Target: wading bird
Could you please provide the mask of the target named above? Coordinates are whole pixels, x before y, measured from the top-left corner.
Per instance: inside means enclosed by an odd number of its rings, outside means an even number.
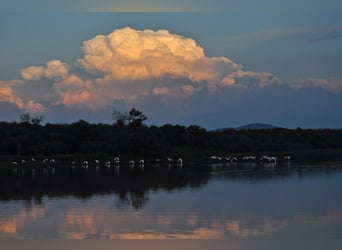
[[[88,163],[89,165],[88,161],[83,161],[83,168],[87,169],[88,167]]]
[[[135,162],[132,160],[130,160],[128,164],[129,164],[129,167],[134,167],[135,166]]]
[[[289,162],[291,160],[291,156],[285,156],[283,159],[284,161]]]
[[[235,157],[232,157],[230,161],[232,163],[237,163],[238,161],[239,160]]]
[[[115,164],[119,164],[120,162],[120,161],[119,157],[114,157],[114,162]]]
[[[222,159],[222,157],[216,156],[212,155],[214,156],[210,156],[210,157],[212,160],[216,160],[221,161]]]

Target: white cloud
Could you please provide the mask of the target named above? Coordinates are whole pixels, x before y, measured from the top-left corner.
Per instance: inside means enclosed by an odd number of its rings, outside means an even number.
[[[77,62],[90,73],[104,74],[110,76],[112,80],[139,80],[157,78],[167,75],[177,78],[187,78],[195,82],[207,81],[211,83],[220,81],[223,76],[241,68],[241,66],[223,57],[216,57],[210,58],[205,56],[204,49],[197,45],[194,40],[170,33],[165,30],[154,31],[148,30],[141,31],[130,28],[123,28],[125,29],[116,30],[107,36],[101,35],[85,42],[83,47],[84,57]]]
[[[69,75],[69,70],[67,64],[62,62],[59,60],[54,60],[47,62],[45,67],[39,66],[34,66],[28,67],[22,70],[21,73],[23,79],[28,80],[39,80],[43,78],[44,77],[48,79],[65,78]]]
[[[196,92],[205,89],[213,92],[219,89],[234,86],[241,86],[245,88],[258,88],[280,83],[281,81],[270,73],[257,73],[249,71],[244,71],[242,65],[236,63],[225,57],[209,57],[205,55],[203,48],[198,45],[195,40],[171,33],[166,30],[137,30],[128,27],[116,30],[107,35],[99,35],[83,43],[83,48],[84,55],[73,64],[69,65],[59,60],[48,61],[45,66],[33,66],[25,68],[21,72],[22,78],[27,81],[39,81],[52,83],[55,100],[51,100],[51,104],[57,105],[85,107],[94,110],[98,110],[112,104],[116,100],[125,100],[129,103],[150,95],[177,98],[188,98]]]

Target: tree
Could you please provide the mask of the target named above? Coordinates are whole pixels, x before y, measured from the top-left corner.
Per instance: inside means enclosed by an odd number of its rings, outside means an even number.
[[[128,118],[129,122],[129,126],[134,127],[138,127],[143,126],[143,122],[148,119],[142,112],[134,108],[133,108],[129,111]]]
[[[30,123],[30,114],[28,113],[23,113],[25,114],[21,114],[20,117],[21,123]]]
[[[43,120],[43,116],[41,115],[37,115],[33,116],[29,113],[25,113],[20,116],[20,119],[23,124],[24,123],[35,125],[39,125]]]
[[[115,109],[112,113],[112,117],[114,121],[115,124],[122,127],[128,125],[129,121],[128,115],[127,112],[123,112],[116,110]]]
[[[112,116],[114,121],[116,125],[122,126],[139,127],[143,126],[143,122],[148,119],[143,113],[135,108],[133,108],[127,113],[128,112],[123,112],[116,110],[113,111]]]
[[[31,124],[35,125],[39,125],[43,120],[43,116],[41,115],[37,115],[33,117],[31,117]]]

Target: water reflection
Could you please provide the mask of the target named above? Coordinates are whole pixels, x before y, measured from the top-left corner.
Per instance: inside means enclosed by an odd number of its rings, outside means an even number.
[[[202,165],[167,166],[136,168],[113,166],[106,168],[93,166],[88,168],[55,166],[55,171],[40,169],[29,169],[13,171],[5,169],[0,174],[0,238],[105,239],[235,239],[241,240],[271,236],[296,237],[298,228],[302,230],[301,237],[309,237],[320,232],[319,237],[342,238],[342,173],[339,164],[327,165],[293,166],[252,168],[248,165],[237,165],[233,166],[204,164]]]
[[[12,213],[14,211],[6,211],[9,212],[9,213],[5,215],[1,214],[0,219],[0,234],[6,235],[9,236],[17,237],[18,229],[22,227],[28,223],[35,223],[37,222],[39,218],[43,218],[46,214],[45,212],[45,208],[40,206],[34,205],[36,206],[31,207],[27,209],[23,209]]]
[[[5,216],[1,214],[0,231],[0,236],[8,238],[47,238],[72,239],[187,239],[208,239],[231,238],[246,239],[275,234],[290,225],[301,225],[301,227],[313,228],[315,225],[328,227],[330,225],[334,231],[326,232],[329,237],[335,237],[340,240],[341,232],[337,229],[341,229],[341,225],[342,211],[336,211],[316,217],[300,216],[279,218],[270,216],[258,217],[254,217],[250,215],[232,219],[228,219],[223,216],[204,217],[200,215],[177,216],[171,215],[148,216],[137,213],[116,214],[100,205],[93,207],[87,211],[68,209],[59,212],[55,211],[52,218],[47,217],[51,212],[39,207],[35,207],[30,210],[23,210],[15,214]],[[302,235],[304,239],[311,235]],[[47,232],[38,230],[50,230]],[[53,211],[57,208],[51,208]],[[101,214],[97,211],[100,210]]]
[[[29,200],[33,199],[38,200],[45,195],[50,196],[66,196],[71,195],[85,199],[89,198],[95,194],[109,194],[113,193],[117,195],[123,204],[130,202],[133,207],[138,209],[143,207],[148,199],[147,194],[149,190],[165,189],[170,191],[183,189],[189,186],[193,188],[199,187],[207,183],[210,173],[203,174],[199,171],[183,171],[183,167],[175,166],[154,167],[150,168],[139,165],[135,167],[120,167],[119,165],[102,168],[98,166],[90,167],[84,167],[66,166],[62,165],[45,168],[15,168],[7,170],[3,167],[0,174],[1,188],[7,192],[0,192],[0,199],[5,200],[18,199]]]

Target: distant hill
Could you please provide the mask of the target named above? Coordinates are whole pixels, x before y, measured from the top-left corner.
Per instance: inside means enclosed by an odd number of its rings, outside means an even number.
[[[223,131],[231,129],[240,130],[256,130],[273,129],[277,129],[281,127],[279,127],[267,124],[259,123],[252,123],[243,126],[237,127],[223,128],[212,130],[215,131]]]

